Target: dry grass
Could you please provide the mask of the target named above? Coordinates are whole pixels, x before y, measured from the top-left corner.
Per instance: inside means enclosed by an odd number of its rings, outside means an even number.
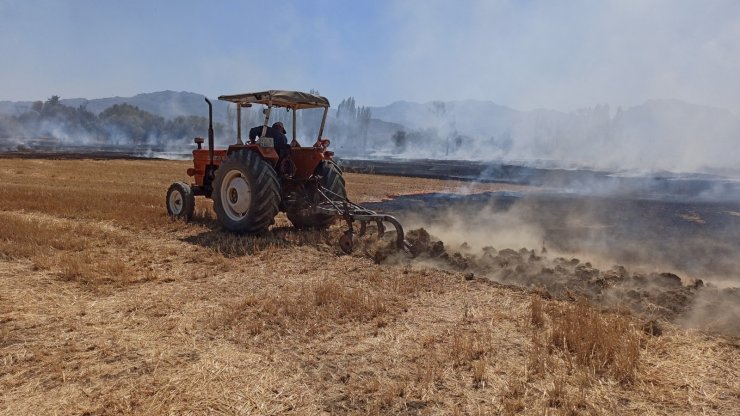
[[[626,414],[734,414],[740,410],[738,340],[684,331],[667,325],[661,337],[645,335],[631,316],[596,311],[584,304],[560,303],[435,269],[377,265],[365,257],[337,255],[333,233],[295,233],[282,215],[272,230],[263,236],[236,236],[217,230],[208,202],[198,200],[195,223],[169,222],[164,210],[164,192],[171,181],[183,179],[187,162],[1,159],[0,172],[6,180],[0,184],[0,414]],[[381,182],[371,175],[347,175],[350,193],[360,200],[381,199],[395,193],[451,190],[460,185],[452,182],[385,177]]]
[[[307,283],[301,283],[285,286],[276,291],[251,294],[234,302],[227,302],[222,306],[222,310],[212,318],[211,327],[217,330],[224,328],[232,334],[232,339],[250,343],[257,334],[266,337],[294,336],[313,337],[328,332],[336,324],[364,323],[378,319],[378,326],[382,326],[384,315],[389,312],[390,304],[398,304],[397,300],[380,298],[376,293],[358,288],[348,288],[334,280],[321,279]]]
[[[590,307],[584,301],[573,304],[567,304],[550,310],[550,315],[552,319],[552,327],[549,334],[549,346],[570,353],[576,364],[584,367],[595,375],[602,375],[607,374],[622,382],[628,382],[632,381],[638,365],[640,349],[640,331],[634,327],[631,319],[627,316],[602,313]]]
[[[537,327],[541,327],[544,325],[545,321],[543,306],[543,300],[538,296],[533,296],[530,305],[530,322],[533,326]]]

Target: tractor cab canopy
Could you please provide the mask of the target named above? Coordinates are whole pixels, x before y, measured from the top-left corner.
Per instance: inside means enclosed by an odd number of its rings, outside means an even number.
[[[328,99],[324,97],[304,92],[294,91],[267,90],[269,91],[232,95],[221,95],[218,100],[229,101],[245,107],[251,104],[261,104],[269,106],[287,107],[293,109],[318,108],[326,108],[330,106]]]
[[[268,126],[272,107],[281,107],[293,110],[292,130],[293,144],[297,145],[296,136],[296,110],[302,109],[323,108],[324,110],[322,119],[317,139],[317,144],[321,140],[330,104],[327,98],[314,94],[296,91],[272,90],[257,92],[233,95],[223,95],[218,97],[219,100],[235,103],[237,108],[237,144],[242,144],[241,131],[241,107],[250,107],[254,104],[261,104],[267,107],[264,112],[264,121],[262,133],[264,136]]]

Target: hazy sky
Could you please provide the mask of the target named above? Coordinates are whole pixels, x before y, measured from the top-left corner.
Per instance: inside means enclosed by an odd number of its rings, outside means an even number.
[[[62,98],[124,96],[169,89],[215,95],[265,89],[317,89],[334,101],[352,95],[363,105],[382,105],[397,100],[428,101],[472,98],[492,101],[524,110],[541,107],[568,110],[597,104],[634,105],[651,98],[671,98],[728,108],[740,115],[740,0],[504,1],[375,1],[153,1],[66,1],[0,0],[0,100],[36,100],[59,94]]]

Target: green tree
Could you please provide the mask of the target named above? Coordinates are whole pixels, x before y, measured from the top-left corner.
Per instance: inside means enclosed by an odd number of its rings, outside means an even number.
[[[114,141],[119,142],[123,141],[138,145],[149,144],[161,144],[166,122],[163,118],[126,103],[113,105],[104,111],[98,116],[102,123],[102,128],[107,131],[109,135]]]

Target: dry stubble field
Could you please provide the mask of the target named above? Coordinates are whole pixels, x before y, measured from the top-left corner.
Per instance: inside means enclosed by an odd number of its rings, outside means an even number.
[[[336,247],[336,229],[327,233],[294,231],[282,215],[267,236],[232,236],[217,229],[207,204],[199,199],[195,223],[170,222],[165,213],[164,194],[170,182],[184,179],[189,162],[132,160],[53,160],[4,158],[0,160],[0,372],[0,414],[519,414],[736,414],[740,409],[739,340],[666,326],[660,337],[645,332],[642,321],[622,311],[596,311],[584,303],[546,300],[534,293],[419,265],[379,265],[362,255],[340,255]],[[458,189],[457,182],[346,174],[350,196],[359,201],[375,200],[397,194]]]

